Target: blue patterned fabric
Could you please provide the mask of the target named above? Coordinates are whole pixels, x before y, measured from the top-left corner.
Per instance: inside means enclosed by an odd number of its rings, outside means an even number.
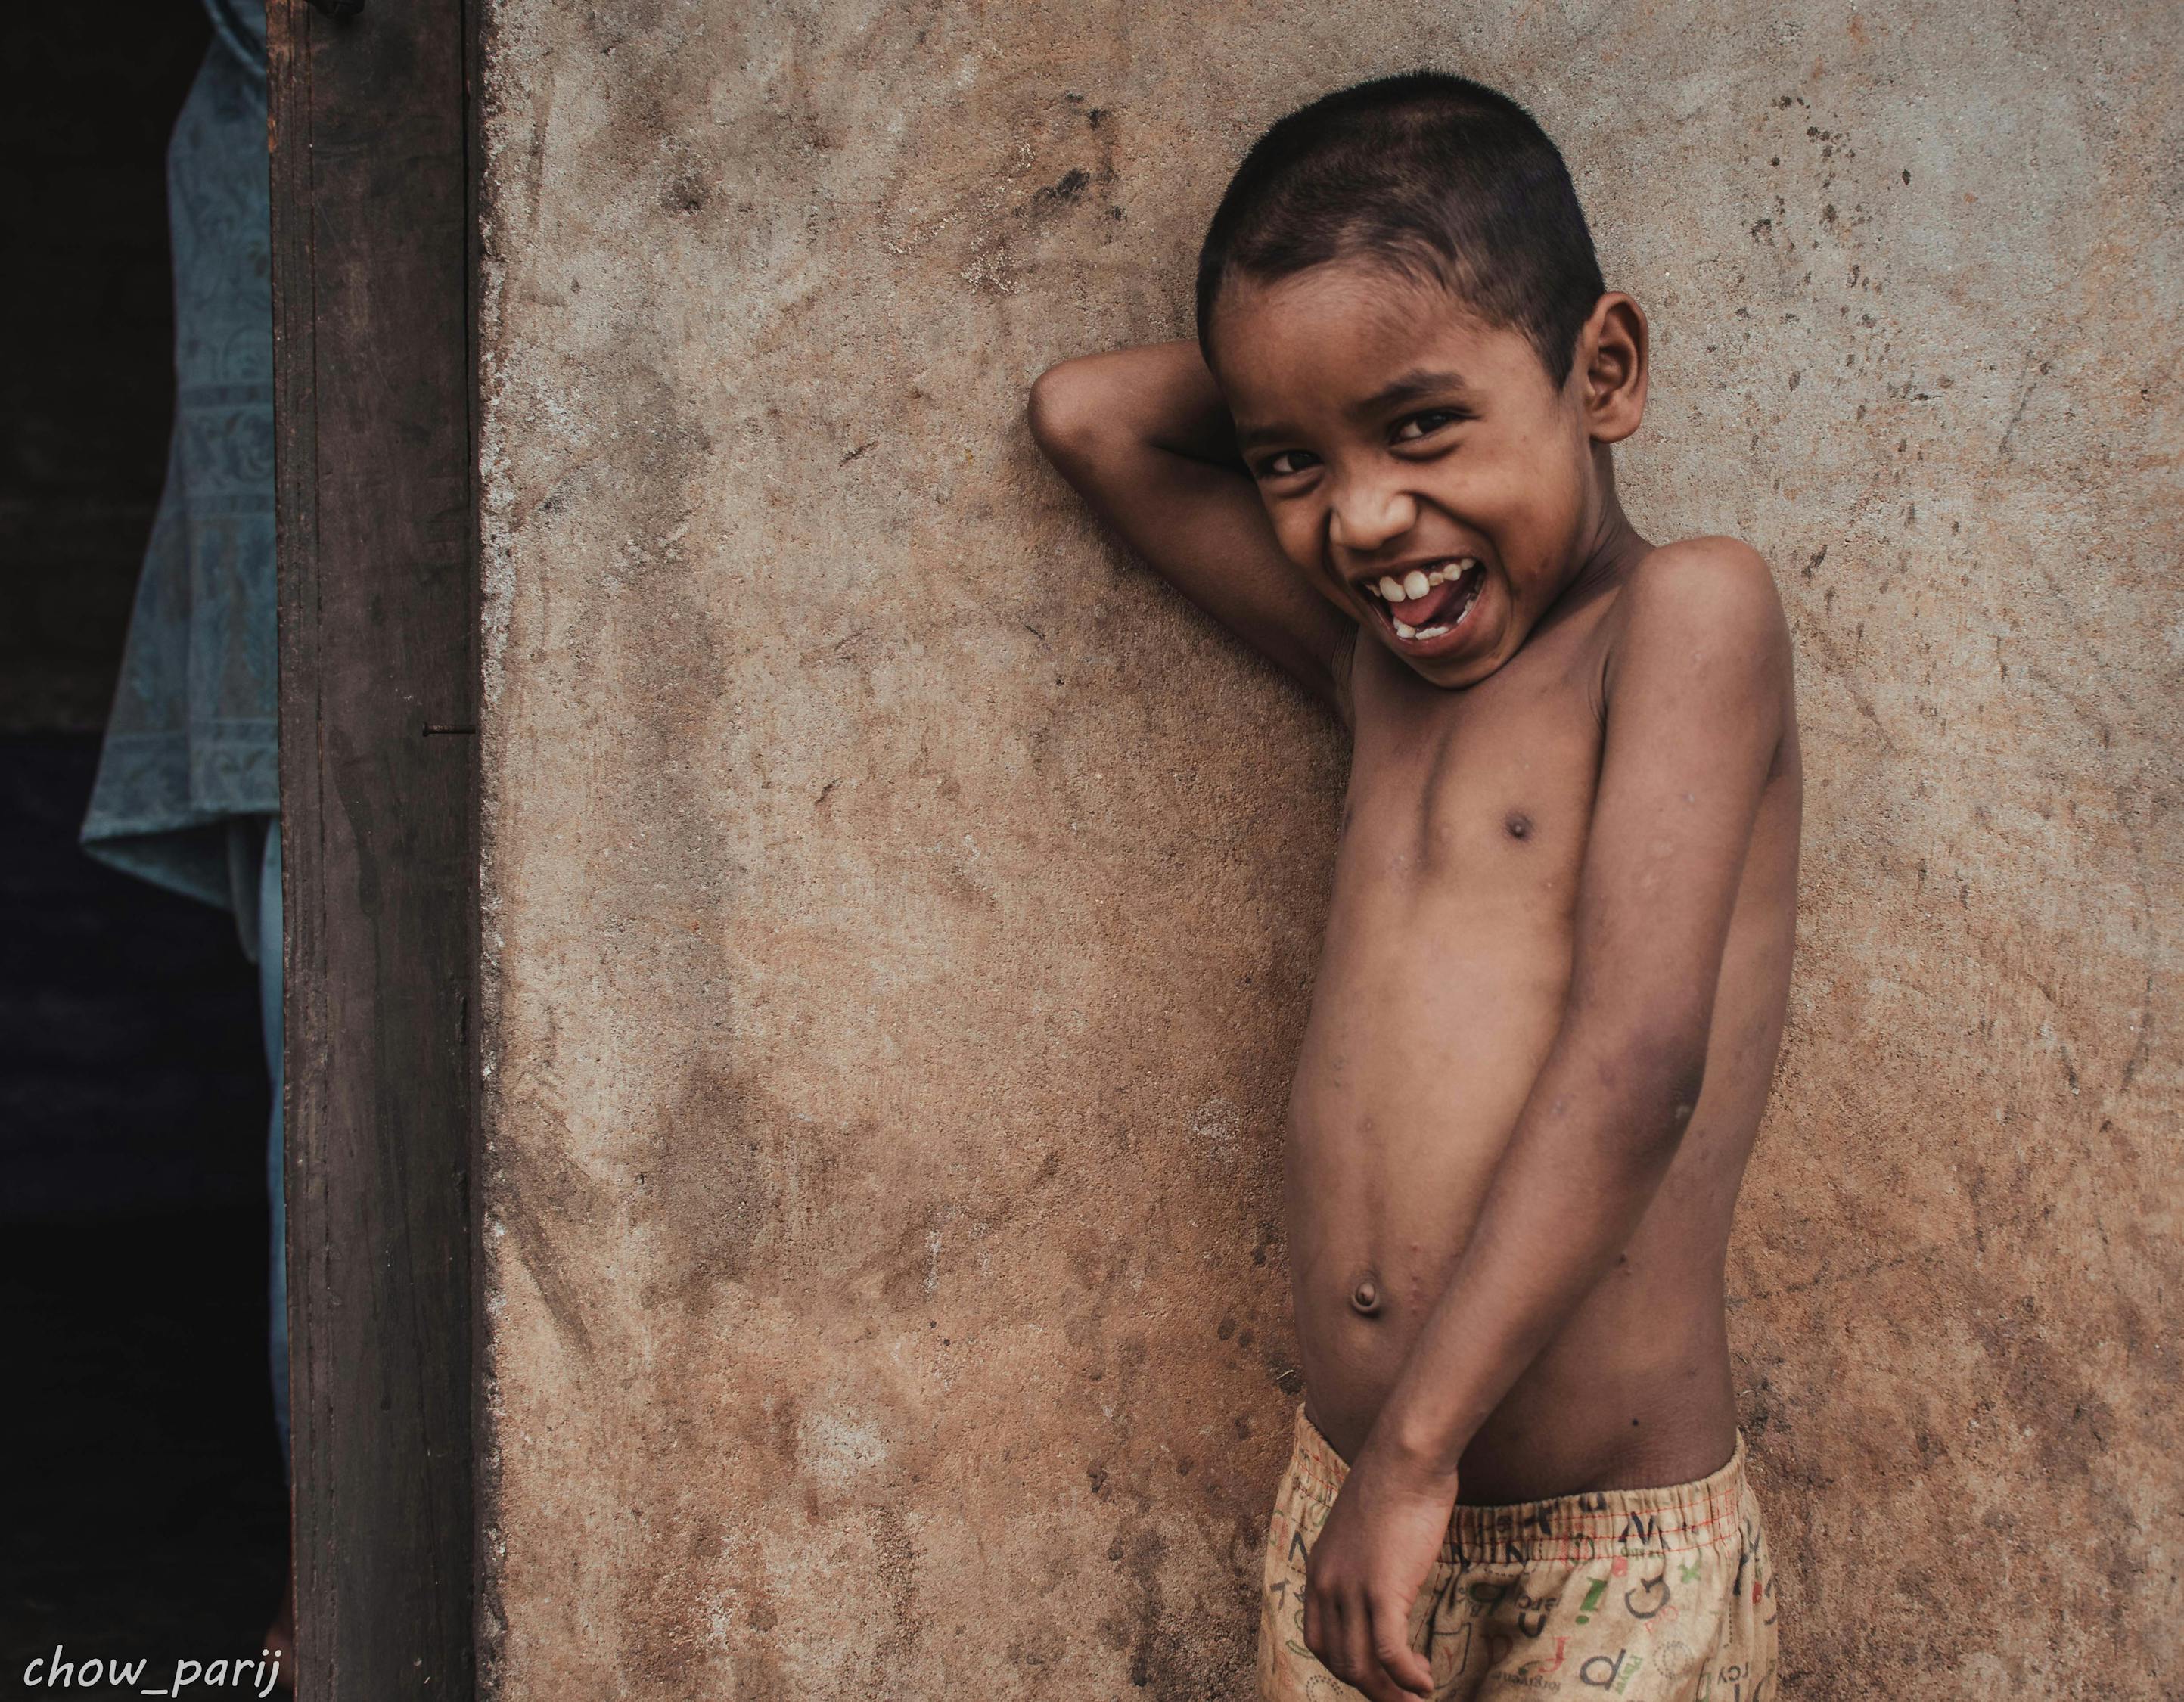
[[[252,945],[263,818],[278,810],[270,217],[263,0],[206,0],[215,34],[174,131],[166,161],[175,292],[176,400],[165,481],[136,597],[117,692],[81,835],[86,851],[131,873],[237,912]]]
[[[281,861],[280,827],[276,818],[267,825],[257,881],[256,912],[262,1034],[271,1089],[266,1154],[267,1190],[270,1210],[269,1317],[269,1360],[276,1432],[285,1469],[291,1460],[290,1382],[285,1196],[283,1002]]]

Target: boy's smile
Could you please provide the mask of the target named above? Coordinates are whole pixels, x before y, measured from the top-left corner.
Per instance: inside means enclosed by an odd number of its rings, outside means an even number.
[[[1285,553],[1316,586],[1420,676],[1440,687],[1471,686],[1501,667],[1574,579],[1613,554],[1626,531],[1598,446],[1629,434],[1643,398],[1642,320],[1626,297],[1606,296],[1578,347],[1568,380],[1558,387],[1522,331],[1485,323],[1451,292],[1370,260],[1333,261],[1269,283],[1237,278],[1223,287],[1218,310],[1216,372],[1236,424],[1239,444]],[[1613,357],[1635,325],[1630,373],[1599,372],[1599,354]]]
[[[1457,637],[1476,608],[1487,578],[1487,569],[1476,556],[1466,554],[1388,565],[1376,579],[1369,575],[1356,587],[1364,593],[1368,605],[1383,613],[1396,640],[1409,654],[1436,654],[1448,648],[1438,641]]]

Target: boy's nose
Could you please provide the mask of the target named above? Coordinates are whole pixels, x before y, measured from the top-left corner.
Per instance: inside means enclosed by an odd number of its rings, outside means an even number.
[[[1417,499],[1397,487],[1352,481],[1337,488],[1332,501],[1329,519],[1329,542],[1341,549],[1359,553],[1372,553],[1413,527],[1417,519]]]

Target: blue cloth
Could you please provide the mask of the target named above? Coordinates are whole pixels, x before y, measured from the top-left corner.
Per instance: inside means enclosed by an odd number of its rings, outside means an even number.
[[[205,0],[214,36],[176,125],[166,160],[175,300],[176,399],[165,480],[134,603],[117,690],[81,837],[88,853],[140,877],[236,912],[242,948],[259,965],[263,1040],[273,1089],[265,1151],[270,1224],[269,1357],[276,1424],[285,1467],[289,1445],[282,1053],[282,923],[278,783],[270,203],[264,0]]]
[[[281,853],[278,818],[267,822],[259,874],[256,911],[259,932],[258,958],[264,1045],[272,1087],[267,1147],[267,1180],[270,1220],[269,1353],[276,1421],[284,1467],[287,1471],[291,1452],[284,1165]]]
[[[175,294],[176,403],[164,488],[136,598],[117,691],[81,837],[90,854],[150,881],[237,912],[247,949],[255,950],[257,821],[278,809],[270,213],[263,0],[207,0],[215,34],[175,128],[166,162]]]

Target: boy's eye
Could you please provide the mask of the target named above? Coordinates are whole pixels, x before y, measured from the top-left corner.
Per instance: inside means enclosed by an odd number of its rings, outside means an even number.
[[[1276,478],[1290,476],[1305,470],[1317,460],[1309,452],[1293,450],[1280,452],[1260,462],[1258,471],[1261,478]]]
[[[1401,423],[1395,436],[1397,442],[1415,441],[1468,416],[1461,411],[1454,409],[1437,409],[1422,412],[1407,417]]]

